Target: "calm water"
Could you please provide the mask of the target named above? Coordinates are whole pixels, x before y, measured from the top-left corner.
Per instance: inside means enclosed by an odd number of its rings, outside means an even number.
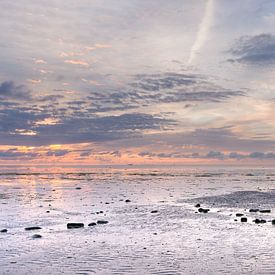
[[[52,168],[26,169],[11,167],[2,169],[0,175],[0,229],[8,229],[8,233],[0,233],[0,274],[7,274],[275,274],[275,226],[270,223],[275,217],[275,169],[238,168],[137,168],[133,167],[121,168]],[[80,222],[85,224],[85,228],[75,229],[66,229],[67,222]],[[211,210],[207,214],[197,213],[196,202]],[[249,213],[249,208],[270,209],[272,213]],[[109,224],[97,225],[90,228],[86,225],[99,220],[107,220]],[[248,219],[248,223],[242,223],[235,213],[243,213]],[[256,218],[266,219],[267,223],[258,225],[252,221]],[[31,226],[41,226],[41,230],[27,231],[23,228]],[[33,239],[33,234],[40,234],[43,238]]]

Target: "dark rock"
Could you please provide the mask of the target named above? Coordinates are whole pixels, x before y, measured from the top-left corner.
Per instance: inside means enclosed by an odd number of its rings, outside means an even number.
[[[211,210],[210,209],[206,209],[200,208],[197,210],[201,213],[207,213]]]
[[[7,233],[9,231],[6,229],[2,229],[0,232],[3,233]]]
[[[41,238],[43,237],[39,234],[34,234],[32,237],[34,239]]]
[[[201,205],[199,203],[194,206],[197,208],[199,208]]]
[[[88,226],[94,226],[98,224],[94,222],[93,222],[91,223],[89,223]]]
[[[271,221],[273,226],[274,224],[275,226],[275,219],[274,219]]]
[[[258,212],[263,213],[271,213],[271,210],[261,210]]]
[[[82,223],[68,223],[67,226],[68,229],[79,228],[80,228],[84,227],[84,224]]]
[[[104,220],[103,220],[99,220],[98,219],[97,224],[107,224],[109,222]]]
[[[246,217],[242,217],[241,220],[241,222],[247,222],[247,218]]]
[[[43,228],[36,226],[33,227],[26,227],[25,230],[28,231],[35,230],[39,230]]]
[[[126,203],[130,203],[132,201],[128,199],[125,200]]]
[[[245,214],[240,213],[236,213],[236,216],[239,217],[243,216]]]
[[[249,174],[246,174],[246,176],[253,176],[255,175],[251,173],[247,173]]]
[[[81,187],[77,187],[74,189],[78,190],[81,190]]]
[[[158,213],[158,211],[156,210],[152,210],[151,213]]]
[[[258,219],[258,218],[253,221],[257,224],[263,223],[266,223],[266,220],[262,219]]]
[[[259,212],[259,209],[250,209],[249,212]]]

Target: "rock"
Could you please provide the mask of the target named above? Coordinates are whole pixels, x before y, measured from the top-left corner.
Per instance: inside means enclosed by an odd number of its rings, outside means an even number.
[[[81,187],[77,187],[74,189],[78,190],[81,190]]]
[[[261,210],[258,212],[263,213],[271,213],[271,210]]]
[[[249,174],[246,174],[246,176],[253,176],[255,175],[251,173],[247,173]]]
[[[152,210],[151,213],[158,213],[158,211],[156,210]]]
[[[25,230],[28,231],[35,230],[39,230],[43,228],[36,226],[32,226],[34,227],[26,227]]]
[[[104,220],[103,220],[99,220],[98,219],[97,224],[107,224],[109,222]]]
[[[194,206],[197,208],[199,208],[201,205],[199,203]]]
[[[275,219],[274,219],[271,221],[273,226],[274,224],[275,226]]]
[[[236,216],[239,217],[244,216],[244,214],[240,213],[236,213]]]
[[[200,208],[197,210],[201,213],[207,213],[211,210],[210,209],[206,209]]]
[[[34,239],[41,238],[43,237],[39,234],[34,234],[32,237]]]
[[[250,209],[249,212],[259,212],[259,209]]]
[[[257,224],[264,223],[266,223],[266,220],[262,219],[256,219],[253,221]]]
[[[88,226],[96,226],[98,224],[94,222],[91,223],[89,223]]]
[[[125,201],[126,203],[130,203],[132,201],[130,199],[126,199]]]
[[[0,232],[3,233],[7,233],[9,231],[6,229],[2,229]]]
[[[241,220],[241,222],[247,222],[247,218],[246,217],[242,217]]]
[[[79,228],[80,228],[84,227],[84,224],[82,223],[68,223],[67,226],[68,229]]]

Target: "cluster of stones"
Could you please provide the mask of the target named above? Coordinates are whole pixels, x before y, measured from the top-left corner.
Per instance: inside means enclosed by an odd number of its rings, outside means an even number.
[[[262,209],[264,210],[256,209],[250,209],[249,212],[252,213],[271,213],[271,210],[269,209]],[[211,210],[207,208],[202,208],[200,204],[199,203],[194,206],[197,208],[198,208],[198,212],[201,213],[207,213]],[[248,221],[247,217],[246,216],[245,218],[243,213],[236,213],[236,217],[241,217],[240,221],[242,222],[246,222]],[[263,219],[261,219],[257,218],[252,221],[257,224],[262,224],[267,222],[267,220]],[[275,225],[275,219],[274,219],[272,220],[271,221],[272,225]],[[237,219],[234,220],[237,221]]]

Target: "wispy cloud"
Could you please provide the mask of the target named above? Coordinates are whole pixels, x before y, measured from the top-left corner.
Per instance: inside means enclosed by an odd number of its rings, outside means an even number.
[[[191,49],[190,54],[188,61],[189,66],[190,65],[194,62],[196,58],[203,46],[207,38],[209,31],[210,27],[212,23],[214,11],[214,1],[216,0],[208,0],[206,4],[204,15],[200,24],[199,27],[195,41]]]
[[[81,66],[88,67],[89,65],[86,61],[76,60],[65,60],[64,63],[75,65],[79,65]]]

